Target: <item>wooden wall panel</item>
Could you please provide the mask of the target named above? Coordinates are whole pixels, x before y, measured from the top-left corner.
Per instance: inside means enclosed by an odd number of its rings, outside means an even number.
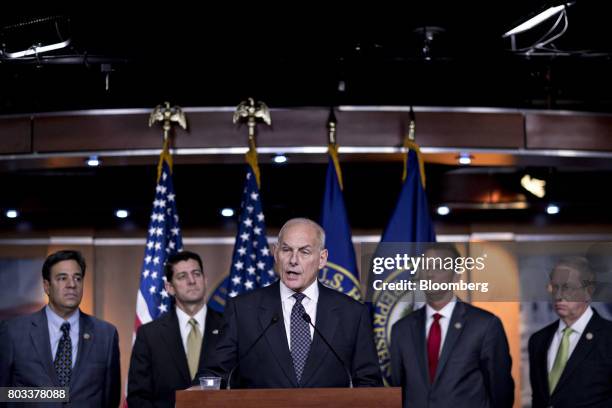
[[[0,119],[0,154],[9,154],[30,153],[32,148],[31,143],[31,121],[29,117],[22,118],[12,118]]]
[[[523,116],[519,112],[515,113],[443,112],[423,112],[416,114],[417,129],[416,133],[418,142],[421,146],[436,147],[463,147],[486,148],[524,148],[524,131]]]
[[[34,117],[33,133],[34,131],[33,146],[35,152],[59,152],[135,149],[161,148],[161,131],[157,128],[148,128],[148,114],[133,114],[115,115],[99,114],[97,115],[46,116]]]
[[[535,113],[527,113],[525,117],[527,138],[527,148],[536,149],[560,149],[612,151],[612,115],[582,114],[577,113],[567,114]]]

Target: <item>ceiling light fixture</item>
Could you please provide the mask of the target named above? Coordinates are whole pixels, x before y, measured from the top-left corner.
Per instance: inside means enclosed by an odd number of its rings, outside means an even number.
[[[19,216],[19,212],[17,210],[13,209],[10,209],[5,212],[5,216],[8,218],[13,219],[17,218]]]
[[[223,208],[221,211],[221,215],[224,217],[228,218],[233,216],[234,214],[234,210],[231,208]]]
[[[273,159],[274,163],[281,164],[286,163],[288,160],[287,156],[286,156],[283,154],[277,154]]]
[[[447,206],[444,205],[437,207],[437,213],[442,216],[448,215],[450,212],[450,208]]]
[[[561,51],[554,46],[552,42],[564,35],[567,30],[568,26],[567,8],[576,2],[568,2],[557,5],[551,6],[545,9],[503,34],[501,38],[506,38],[510,37],[511,46],[511,50],[517,52],[527,55],[568,55],[568,52]],[[522,48],[517,48],[516,41],[516,35],[530,30],[555,16],[559,16],[553,24],[537,41],[530,46]]]
[[[2,52],[0,49],[0,54],[4,56],[9,59],[14,59],[21,58],[29,56],[36,55],[60,49],[67,47],[70,43],[72,39],[68,39],[58,43],[47,45],[36,44],[25,50],[16,52]]]
[[[517,34],[522,33],[540,24],[550,18],[565,10],[566,6],[565,4],[556,6],[549,7],[541,12],[523,22],[507,32],[503,34],[502,38],[506,38]]]
[[[554,204],[549,204],[546,209],[547,214],[552,215],[558,214],[560,210],[559,206]]]
[[[117,218],[124,219],[128,217],[129,216],[129,212],[127,210],[123,209],[118,209],[115,213],[115,214]]]
[[[100,165],[101,163],[101,162],[97,155],[92,155],[87,159],[86,164],[91,167],[96,167]]]
[[[528,174],[525,174],[521,179],[520,183],[523,188],[532,194],[539,198],[543,198],[546,193],[545,186],[546,188],[546,181],[532,177]]]
[[[458,163],[462,165],[470,165],[473,157],[470,154],[466,153],[461,153],[458,158]]]

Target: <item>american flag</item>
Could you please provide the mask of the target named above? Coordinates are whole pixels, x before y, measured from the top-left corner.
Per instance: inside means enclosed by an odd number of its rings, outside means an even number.
[[[219,312],[223,312],[227,296],[233,297],[260,287],[267,286],[275,281],[276,277],[273,266],[273,256],[269,248],[266,236],[265,221],[258,184],[259,169],[257,164],[256,151],[253,144],[247,154],[247,170],[238,223],[238,229],[233,252],[229,276],[219,285],[211,297],[208,306]]]
[[[246,180],[241,205],[237,235],[233,252],[232,261],[227,289],[228,296],[233,297],[256,288],[267,286],[275,281],[276,277],[273,267],[273,257],[268,245],[266,236],[265,219],[263,212],[259,190],[255,174],[250,164],[247,168]]]
[[[135,323],[135,330],[141,325],[157,318],[171,309],[171,299],[165,289],[164,265],[169,255],[182,250],[182,242],[181,231],[179,227],[179,218],[177,214],[175,196],[171,171],[170,156],[165,146],[160,159],[160,167],[151,217],[149,225],[144,257],[140,278],[140,288],[137,295],[137,307]]]

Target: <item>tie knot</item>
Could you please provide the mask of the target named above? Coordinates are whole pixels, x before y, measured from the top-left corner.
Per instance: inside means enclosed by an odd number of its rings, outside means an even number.
[[[71,327],[69,322],[65,322],[61,325],[60,329],[61,331],[64,335],[68,335],[70,331],[70,327]]]
[[[292,295],[296,300],[296,303],[301,303],[302,301],[302,300],[307,296],[302,293],[296,293]]]
[[[191,325],[193,329],[196,329],[198,326],[198,321],[193,318],[192,318],[188,321],[189,325]]]
[[[567,327],[563,329],[563,336],[566,337],[570,336],[574,331],[571,327]]]
[[[442,317],[442,315],[438,313],[434,313],[436,314],[433,314],[433,318],[435,322],[438,322]]]

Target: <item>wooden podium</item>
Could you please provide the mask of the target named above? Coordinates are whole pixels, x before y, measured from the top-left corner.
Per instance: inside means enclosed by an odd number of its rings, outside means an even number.
[[[265,389],[202,390],[193,389],[176,392],[176,408],[201,408],[208,407],[219,408],[224,407],[257,408],[263,407],[276,408],[282,408],[291,407],[295,408],[306,407],[318,408],[322,407],[347,408],[398,408],[402,407],[401,394],[401,387],[364,387],[362,388],[303,388]]]

